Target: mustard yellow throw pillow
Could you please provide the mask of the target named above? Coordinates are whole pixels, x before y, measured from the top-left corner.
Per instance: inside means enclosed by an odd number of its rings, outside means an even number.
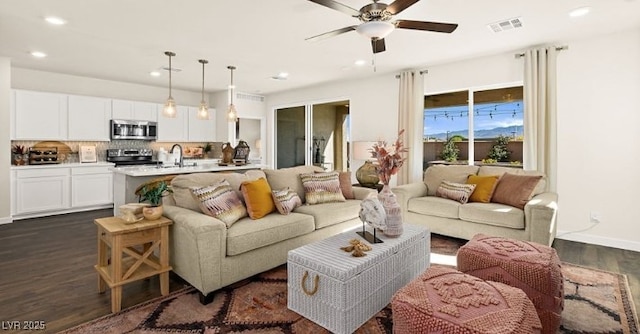
[[[469,176],[466,182],[468,184],[474,184],[476,185],[475,189],[469,198],[469,202],[476,202],[489,203],[495,190],[497,183],[498,185],[499,175],[480,176],[476,175],[469,175]]]
[[[276,208],[273,200],[270,186],[265,178],[260,178],[253,181],[246,181],[241,184],[240,189],[244,199],[248,214],[251,219],[258,219],[263,217],[276,210]]]

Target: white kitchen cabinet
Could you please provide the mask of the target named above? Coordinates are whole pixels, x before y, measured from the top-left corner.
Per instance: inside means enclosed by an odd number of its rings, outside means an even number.
[[[158,119],[157,115],[158,111],[158,104],[149,102],[122,100],[113,99],[112,102],[112,119],[135,120],[151,121],[156,122]]]
[[[70,168],[46,168],[38,169],[16,170],[15,177],[15,188],[16,214],[63,210],[70,208]]]
[[[211,142],[216,141],[215,133],[216,127],[216,123],[215,116],[216,110],[211,108],[209,109],[210,119],[208,120],[201,120],[197,118],[198,108],[196,107],[188,107],[188,112],[189,116],[188,123],[188,142]]]
[[[75,167],[71,168],[71,207],[75,208],[80,207],[109,204],[113,203],[113,173],[108,166],[89,166],[85,167]]]
[[[67,139],[68,132],[67,117],[68,96],[64,94],[16,90],[14,103],[11,111],[15,114],[10,118],[15,122],[12,125],[14,128],[12,139],[25,140],[62,140]]]
[[[68,99],[68,140],[95,141],[109,141],[109,122],[111,118],[111,99],[95,97],[70,95]]]
[[[189,107],[185,106],[178,106],[176,116],[175,118],[169,118],[161,115],[161,107],[158,112],[159,116],[158,119],[157,140],[159,142],[185,142],[189,141],[188,132],[189,134]]]

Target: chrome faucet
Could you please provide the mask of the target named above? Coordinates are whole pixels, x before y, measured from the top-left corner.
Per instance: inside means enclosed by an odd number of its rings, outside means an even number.
[[[182,146],[178,144],[174,144],[171,148],[169,152],[171,154],[173,154],[175,147],[178,147],[180,152],[180,156],[178,164],[179,167],[183,167],[183,153]]]

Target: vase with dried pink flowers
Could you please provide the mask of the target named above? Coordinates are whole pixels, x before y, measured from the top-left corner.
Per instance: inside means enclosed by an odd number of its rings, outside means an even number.
[[[392,176],[396,174],[402,166],[406,158],[402,155],[409,151],[404,145],[401,137],[404,133],[404,129],[399,131],[397,140],[389,147],[386,141],[382,140],[373,145],[371,150],[373,158],[377,158],[376,169],[380,180],[383,184],[383,189],[379,192],[378,197],[384,208],[386,213],[386,218],[384,234],[390,237],[399,237],[403,232],[401,208],[394,193],[390,189],[389,182]]]

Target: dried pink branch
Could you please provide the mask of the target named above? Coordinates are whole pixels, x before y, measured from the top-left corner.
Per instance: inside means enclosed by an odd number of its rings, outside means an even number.
[[[383,184],[388,185],[392,175],[395,175],[402,166],[406,158],[402,157],[402,154],[408,152],[408,148],[405,148],[401,137],[404,132],[404,128],[398,132],[398,137],[392,146],[388,147],[386,141],[382,140],[373,145],[371,149],[372,157],[377,159],[376,169],[380,179]]]

